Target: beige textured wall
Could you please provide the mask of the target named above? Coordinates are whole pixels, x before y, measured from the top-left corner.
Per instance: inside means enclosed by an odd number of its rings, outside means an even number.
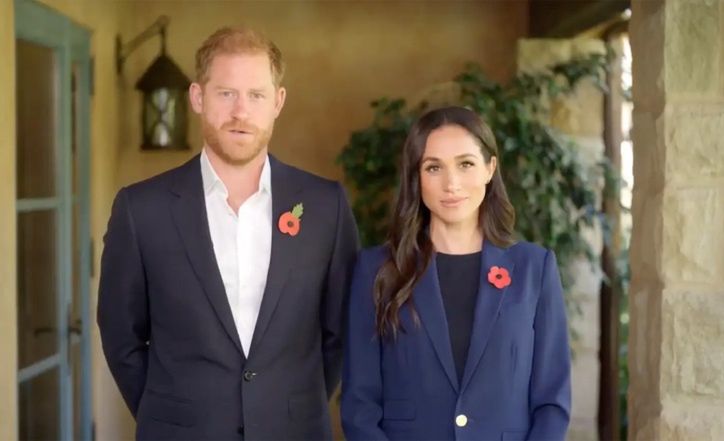
[[[17,336],[16,283],[15,170],[15,73],[14,62],[10,63],[0,61],[0,159],[0,234],[0,271],[0,349],[0,355],[3,361],[0,365],[0,440],[17,439],[17,353],[16,349]],[[14,14],[13,1],[0,1],[0,60],[11,60],[15,59]]]
[[[167,2],[127,2],[123,12],[121,25],[124,41],[143,30],[161,14],[169,15],[171,22],[168,34],[168,52],[189,77],[193,76],[195,50],[206,37],[220,26],[245,24],[268,34],[282,50],[288,66],[284,82],[288,92],[286,106],[277,123],[270,147],[272,153],[285,161],[330,178],[341,179],[343,174],[334,161],[352,130],[364,127],[371,121],[370,101],[383,96],[411,98],[428,86],[451,79],[470,61],[479,62],[493,79],[502,81],[514,74],[516,41],[527,33],[527,2],[498,2],[381,1],[375,2],[328,1],[284,2]],[[199,150],[201,142],[197,121],[193,117],[189,138],[193,152],[141,152],[137,147],[140,143],[140,93],[134,90],[135,83],[158,53],[158,44],[148,43],[129,58],[120,82],[122,97],[119,185],[139,180],[181,163]],[[335,429],[339,437],[339,425]]]
[[[633,57],[633,132],[635,185],[633,189],[631,263],[629,358],[629,440],[719,440],[724,439],[724,305],[724,111],[724,3],[715,1],[635,0],[632,4],[631,40]]]
[[[148,27],[162,13],[172,18],[168,36],[168,53],[190,77],[193,72],[193,54],[203,39],[220,25],[245,23],[267,33],[280,45],[289,66],[285,84],[288,90],[287,105],[277,125],[270,150],[280,158],[325,176],[339,179],[343,175],[334,160],[352,130],[363,127],[372,120],[368,102],[382,96],[409,97],[428,86],[452,78],[469,61],[478,61],[494,80],[505,80],[515,72],[515,41],[527,33],[527,1],[492,2],[386,1],[373,2],[337,1],[272,2],[248,1],[194,1],[40,0],[47,5],[92,31],[92,54],[95,59],[95,91],[91,106],[91,230],[98,269],[103,236],[113,197],[118,188],[180,164],[198,151],[201,142],[198,125],[193,119],[189,139],[193,150],[186,152],[140,152],[140,95],[133,86],[158,53],[159,38],[148,41],[129,57],[122,76],[115,74],[114,40],[117,33],[126,42]],[[95,329],[93,337],[93,403],[97,440],[132,439],[134,426],[108,372]],[[13,257],[0,263],[0,332],[3,360],[13,360],[15,344],[15,236],[13,216],[0,217],[0,254]],[[14,63],[0,63],[0,152],[5,160],[0,162],[0,210],[14,214],[14,158],[14,125],[14,104],[4,96],[13,96]],[[5,418],[15,421],[16,392],[1,388],[15,384],[15,363],[7,362],[0,365],[0,439],[14,439],[14,426],[5,425]],[[0,53],[4,59],[13,49],[12,2],[0,0]],[[97,273],[92,280],[92,307],[95,311]]]
[[[572,365],[572,412],[568,440],[597,440],[598,383],[600,367],[598,358],[600,330],[600,304],[599,299],[601,280],[600,271],[594,271],[584,257],[573,263],[576,276],[570,298],[580,306],[582,314],[569,317],[569,325],[576,330],[580,338],[571,344],[575,355]],[[551,124],[577,144],[579,154],[585,165],[593,171],[604,156],[603,129],[603,96],[591,83],[580,85],[572,97],[554,102],[551,106]],[[605,49],[602,41],[593,39],[552,40],[548,39],[530,39],[519,41],[518,67],[521,72],[534,72],[588,53],[603,53]],[[591,246],[595,256],[600,257],[603,245],[600,228],[591,228],[585,231],[585,236]],[[600,198],[602,188],[598,188]]]
[[[515,71],[515,41],[527,32],[527,2],[504,2],[374,1],[236,2],[232,1],[166,2],[126,2],[123,17],[124,40],[129,38],[142,30],[163,13],[171,17],[168,46],[170,55],[189,76],[193,75],[194,52],[204,38],[219,26],[246,24],[267,33],[280,47],[287,61],[287,73],[284,83],[288,90],[288,97],[271,142],[271,151],[282,159],[327,177],[341,178],[341,171],[335,164],[336,155],[346,143],[351,130],[364,127],[371,121],[370,101],[381,96],[408,97],[427,86],[450,79],[461,70],[467,61],[477,61],[497,80],[507,79]],[[190,155],[182,153],[145,153],[139,151],[139,93],[134,90],[135,82],[157,54],[158,43],[148,43],[130,58],[122,79],[123,98],[120,182],[131,182],[181,162]],[[195,151],[200,147],[199,128],[194,119],[189,140]]]

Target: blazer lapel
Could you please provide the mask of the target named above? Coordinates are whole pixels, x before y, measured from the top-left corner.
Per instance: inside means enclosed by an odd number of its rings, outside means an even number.
[[[481,263],[478,296],[475,309],[473,327],[463,378],[461,390],[465,390],[483,355],[493,328],[498,317],[499,310],[507,288],[499,289],[488,282],[488,274],[492,266],[506,268],[512,280],[513,274],[513,261],[505,255],[507,250],[497,247],[485,239],[483,243]]]
[[[172,202],[172,215],[195,274],[202,284],[203,289],[224,329],[242,356],[244,355],[216,259],[210,234],[206,209],[199,159],[198,155],[180,168],[178,178],[170,191],[175,195]]]
[[[272,198],[272,235],[271,254],[265,289],[262,300],[250,347],[249,354],[252,354],[259,345],[268,326],[286,282],[291,268],[296,258],[294,244],[295,238],[287,234],[281,233],[277,225],[278,220],[282,214],[292,209],[294,205],[300,202],[298,195],[302,188],[289,181],[292,178],[288,172],[288,166],[280,162],[270,155]]]
[[[457,374],[455,369],[447,322],[440,288],[435,255],[433,254],[430,264],[415,288],[413,296],[415,307],[431,341],[435,351],[453,388],[457,393],[459,389]]]

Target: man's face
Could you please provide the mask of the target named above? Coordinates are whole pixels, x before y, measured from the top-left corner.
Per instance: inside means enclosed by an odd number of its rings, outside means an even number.
[[[229,165],[244,165],[266,151],[272,134],[274,122],[283,107],[285,96],[285,88],[275,87],[272,80],[272,73],[268,55],[262,52],[245,54],[224,54],[216,56],[212,61],[208,71],[208,81],[204,84],[192,83],[189,94],[193,110],[201,116],[202,131],[206,145],[217,156]]]

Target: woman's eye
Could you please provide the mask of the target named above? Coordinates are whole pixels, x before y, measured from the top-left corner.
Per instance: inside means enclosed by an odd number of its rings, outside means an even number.
[[[430,165],[425,168],[426,173],[427,172],[432,173],[439,171],[440,167],[437,165]]]
[[[459,165],[463,168],[469,168],[474,166],[475,165],[473,162],[469,161],[464,161]]]

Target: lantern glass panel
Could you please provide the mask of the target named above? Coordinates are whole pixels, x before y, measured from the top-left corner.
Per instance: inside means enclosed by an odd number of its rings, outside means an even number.
[[[187,149],[188,145],[185,138],[187,125],[186,108],[186,91],[166,88],[160,88],[152,91],[144,96],[143,128],[144,136],[144,149]]]

